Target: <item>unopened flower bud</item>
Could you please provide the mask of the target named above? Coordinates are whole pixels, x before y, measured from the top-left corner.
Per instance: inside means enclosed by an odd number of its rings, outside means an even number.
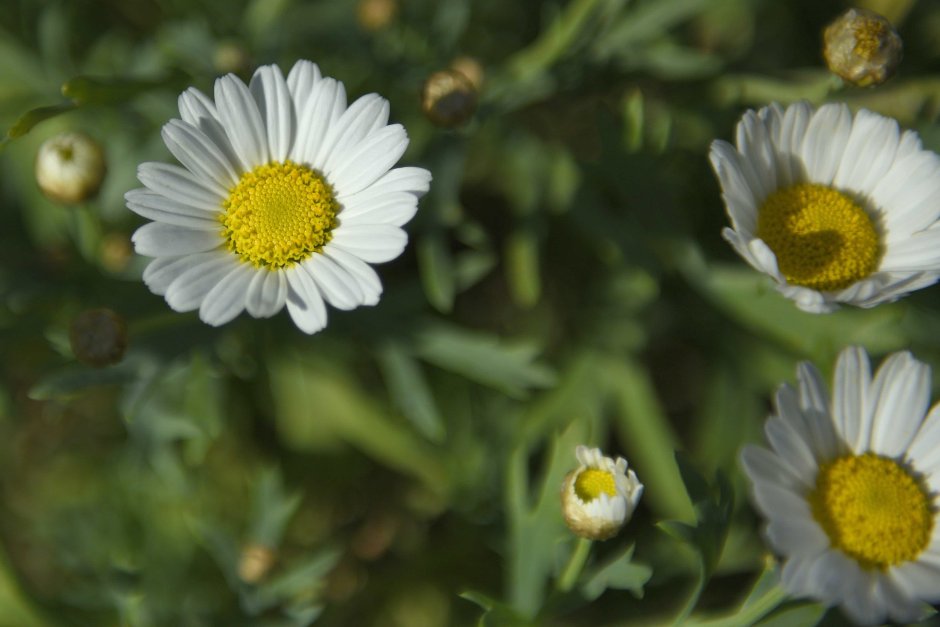
[[[478,93],[481,91],[484,80],[485,73],[483,68],[479,61],[472,57],[468,56],[461,56],[456,58],[451,62],[450,69],[455,70],[465,76],[470,82]]]
[[[82,132],[63,132],[45,141],[40,147],[37,154],[35,170],[38,185],[43,194],[54,201],[66,204],[74,204],[83,202],[96,195],[106,174],[106,165],[104,153],[100,144],[92,138]]]
[[[271,548],[262,544],[253,543],[245,546],[242,550],[238,567],[238,574],[240,579],[245,582],[251,584],[257,583],[265,577],[275,562],[276,556],[275,551]]]
[[[824,43],[823,54],[830,71],[846,81],[861,87],[878,85],[884,82],[894,74],[902,57],[903,49],[902,40],[890,22],[879,14],[865,9],[849,9],[827,26],[824,32]]]
[[[397,0],[360,0],[357,5],[356,10],[356,15],[359,26],[365,31],[370,32],[376,32],[381,30],[388,26],[394,19],[398,11],[398,4]]]
[[[123,318],[109,308],[85,310],[71,321],[69,335],[72,351],[77,360],[87,365],[100,368],[120,362],[126,350],[128,342],[126,323]]]
[[[478,93],[471,80],[461,72],[451,69],[436,72],[430,75],[425,82],[422,95],[422,108],[427,118],[436,125],[448,128],[456,127],[469,120],[476,110]]]
[[[575,534],[593,540],[605,540],[614,536],[631,517],[642,494],[644,488],[632,470],[627,470],[627,461],[620,456],[615,460],[603,455],[599,449],[577,446],[576,455],[581,464],[578,469],[568,474],[563,482],[561,494],[562,509],[566,524]]]

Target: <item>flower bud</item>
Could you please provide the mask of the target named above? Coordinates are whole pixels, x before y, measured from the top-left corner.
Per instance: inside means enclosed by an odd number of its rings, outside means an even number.
[[[620,456],[615,460],[603,455],[599,449],[577,446],[576,455],[581,464],[578,469],[568,474],[563,482],[561,494],[562,509],[566,524],[575,534],[593,540],[605,540],[614,536],[631,517],[642,494],[644,488],[632,470],[627,471],[627,461]]]
[[[128,342],[126,323],[123,318],[108,308],[85,310],[70,322],[69,337],[72,350],[77,360],[87,365],[100,368],[120,362],[126,350]]]
[[[447,128],[457,127],[469,120],[476,110],[478,93],[472,82],[462,72],[452,69],[448,69],[433,73],[427,79],[424,85],[422,95],[422,108],[427,118],[436,125]]]
[[[238,574],[240,579],[247,583],[252,584],[260,582],[268,573],[274,564],[276,557],[275,551],[271,548],[262,544],[252,543],[245,546],[242,550],[238,567]]]
[[[451,61],[450,69],[455,70],[465,76],[470,82],[478,93],[481,91],[485,74],[483,67],[475,58],[468,56],[460,56]]]
[[[103,149],[99,143],[84,133],[78,132],[63,132],[45,141],[38,150],[35,167],[35,172],[38,185],[43,194],[54,201],[66,204],[82,203],[96,195],[106,174],[106,164]]]
[[[398,11],[398,4],[397,0],[359,0],[356,9],[356,15],[359,26],[366,32],[376,32],[381,30],[388,26],[394,19]]]
[[[889,21],[877,13],[864,9],[849,9],[827,26],[824,32],[824,43],[823,54],[830,71],[846,81],[861,87],[878,85],[884,82],[894,74],[902,57],[903,49],[902,40]]]

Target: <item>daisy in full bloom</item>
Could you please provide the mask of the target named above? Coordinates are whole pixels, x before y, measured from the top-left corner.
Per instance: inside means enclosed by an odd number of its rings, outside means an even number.
[[[377,303],[382,290],[380,279],[369,264],[389,261],[402,253],[408,239],[401,227],[415,215],[418,198],[429,189],[430,172],[416,167],[393,168],[408,146],[407,134],[399,124],[388,125],[389,102],[375,94],[365,95],[348,106],[343,84],[322,75],[316,64],[299,60],[285,78],[276,65],[258,67],[248,86],[231,74],[216,80],[213,100],[192,87],[179,96],[180,117],[163,126],[163,140],[182,166],[150,162],[141,164],[137,175],[144,187],[126,193],[127,208],[152,221],[138,229],[133,236],[136,253],[155,258],[144,271],[144,282],[176,311],[198,310],[201,319],[212,326],[224,324],[246,310],[253,317],[271,317],[285,306],[298,328],[312,334],[326,326],[326,303],[343,310]]]
[[[748,444],[740,456],[757,508],[769,522],[765,534],[772,548],[783,560],[782,585],[793,596],[813,598],[829,606],[837,605],[858,624],[879,624],[888,619],[904,624],[924,616],[927,603],[940,603],[940,528],[937,524],[940,486],[940,403],[928,411],[931,381],[930,368],[903,351],[887,358],[872,378],[868,357],[863,349],[851,346],[842,352],[837,363],[831,402],[819,372],[809,363],[800,363],[798,391],[785,384],[776,392],[776,410],[764,426],[770,449]]]
[[[718,177],[731,224],[722,234],[750,265],[774,278],[780,291],[801,309],[815,314],[833,311],[841,302],[867,308],[895,300],[909,292],[933,284],[940,274],[940,157],[923,149],[916,132],[899,130],[896,121],[862,109],[854,114],[843,104],[827,104],[815,110],[807,103],[796,103],[784,109],[777,104],[744,114],[737,126],[737,147],[723,141],[713,141],[709,157]]]
[[[633,470],[627,470],[627,461],[620,456],[615,460],[603,455],[599,449],[578,446],[575,454],[581,465],[578,469],[568,474],[563,482],[561,494],[563,515],[568,526],[577,535],[594,540],[604,540],[614,536],[631,517],[644,489]]]

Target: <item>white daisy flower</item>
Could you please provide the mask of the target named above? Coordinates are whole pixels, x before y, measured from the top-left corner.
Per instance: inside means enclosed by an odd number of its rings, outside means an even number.
[[[832,401],[817,369],[805,362],[798,367],[799,390],[782,384],[775,398],[776,412],[767,420],[765,431],[771,450],[749,444],[743,449],[740,460],[752,486],[753,500],[768,522],[765,535],[775,552],[783,558],[782,585],[793,596],[813,598],[829,606],[837,605],[858,624],[879,624],[888,619],[904,624],[924,616],[927,603],[940,603],[940,526],[936,525],[940,487],[940,403],[927,412],[931,383],[930,368],[903,351],[888,357],[872,379],[868,356],[862,348],[850,347],[841,352],[836,368]]]
[[[327,325],[325,302],[344,310],[377,303],[382,290],[380,279],[369,264],[389,261],[402,253],[408,239],[401,227],[415,215],[418,198],[429,189],[430,172],[415,167],[392,168],[405,151],[409,140],[402,126],[388,123],[389,102],[374,93],[361,97],[347,107],[344,87],[339,81],[321,75],[318,66],[308,61],[298,61],[285,79],[276,65],[259,67],[247,86],[231,73],[215,81],[214,101],[192,87],[179,96],[180,119],[173,119],[163,127],[163,141],[183,166],[143,162],[137,173],[145,188],[126,193],[127,208],[154,221],[138,229],[132,238],[137,253],[155,258],[144,271],[144,282],[176,311],[199,310],[200,319],[211,325],[222,325],[246,310],[253,317],[271,317],[285,306],[299,329],[312,334]]]
[[[745,113],[737,127],[737,148],[724,141],[714,141],[709,156],[718,177],[731,224],[722,234],[751,266],[775,278],[780,292],[794,300],[800,309],[814,313],[831,312],[842,302],[866,308],[895,300],[911,291],[933,284],[940,270],[940,157],[923,149],[916,132],[900,131],[895,121],[863,109],[853,115],[845,104],[827,104],[815,111],[805,102],[782,108],[778,104]]]
[[[563,515],[568,526],[577,535],[594,540],[603,540],[614,536],[631,517],[644,489],[633,470],[627,470],[627,461],[620,456],[615,460],[603,455],[599,449],[577,446],[576,456],[582,466],[568,474],[563,482],[561,494]]]

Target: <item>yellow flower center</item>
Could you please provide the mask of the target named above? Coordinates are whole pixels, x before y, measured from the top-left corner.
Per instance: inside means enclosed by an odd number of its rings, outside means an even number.
[[[871,19],[864,19],[858,21],[854,29],[856,41],[853,52],[864,60],[870,61],[880,52],[889,33],[887,24],[879,20]]]
[[[919,480],[894,460],[871,453],[860,455],[846,455],[821,466],[817,478],[815,491],[809,497],[813,515],[826,532],[832,545],[857,561],[863,568],[883,570],[891,566],[914,560],[929,544],[935,522],[935,513],[931,507],[930,498]]]
[[[577,495],[583,502],[590,502],[594,500],[604,493],[611,497],[617,496],[616,487],[614,478],[611,472],[597,469],[589,468],[580,472],[575,481],[574,488]]]
[[[789,283],[822,291],[841,290],[868,276],[878,268],[882,252],[878,233],[870,217],[859,205],[846,195],[823,185],[802,183],[773,192],[759,209],[757,234],[775,254],[779,269]]]
[[[331,187],[320,174],[302,165],[288,161],[268,163],[243,174],[223,205],[225,211],[221,215],[224,237],[230,250],[257,267],[276,269],[292,265],[321,250],[330,241],[339,209]]]

